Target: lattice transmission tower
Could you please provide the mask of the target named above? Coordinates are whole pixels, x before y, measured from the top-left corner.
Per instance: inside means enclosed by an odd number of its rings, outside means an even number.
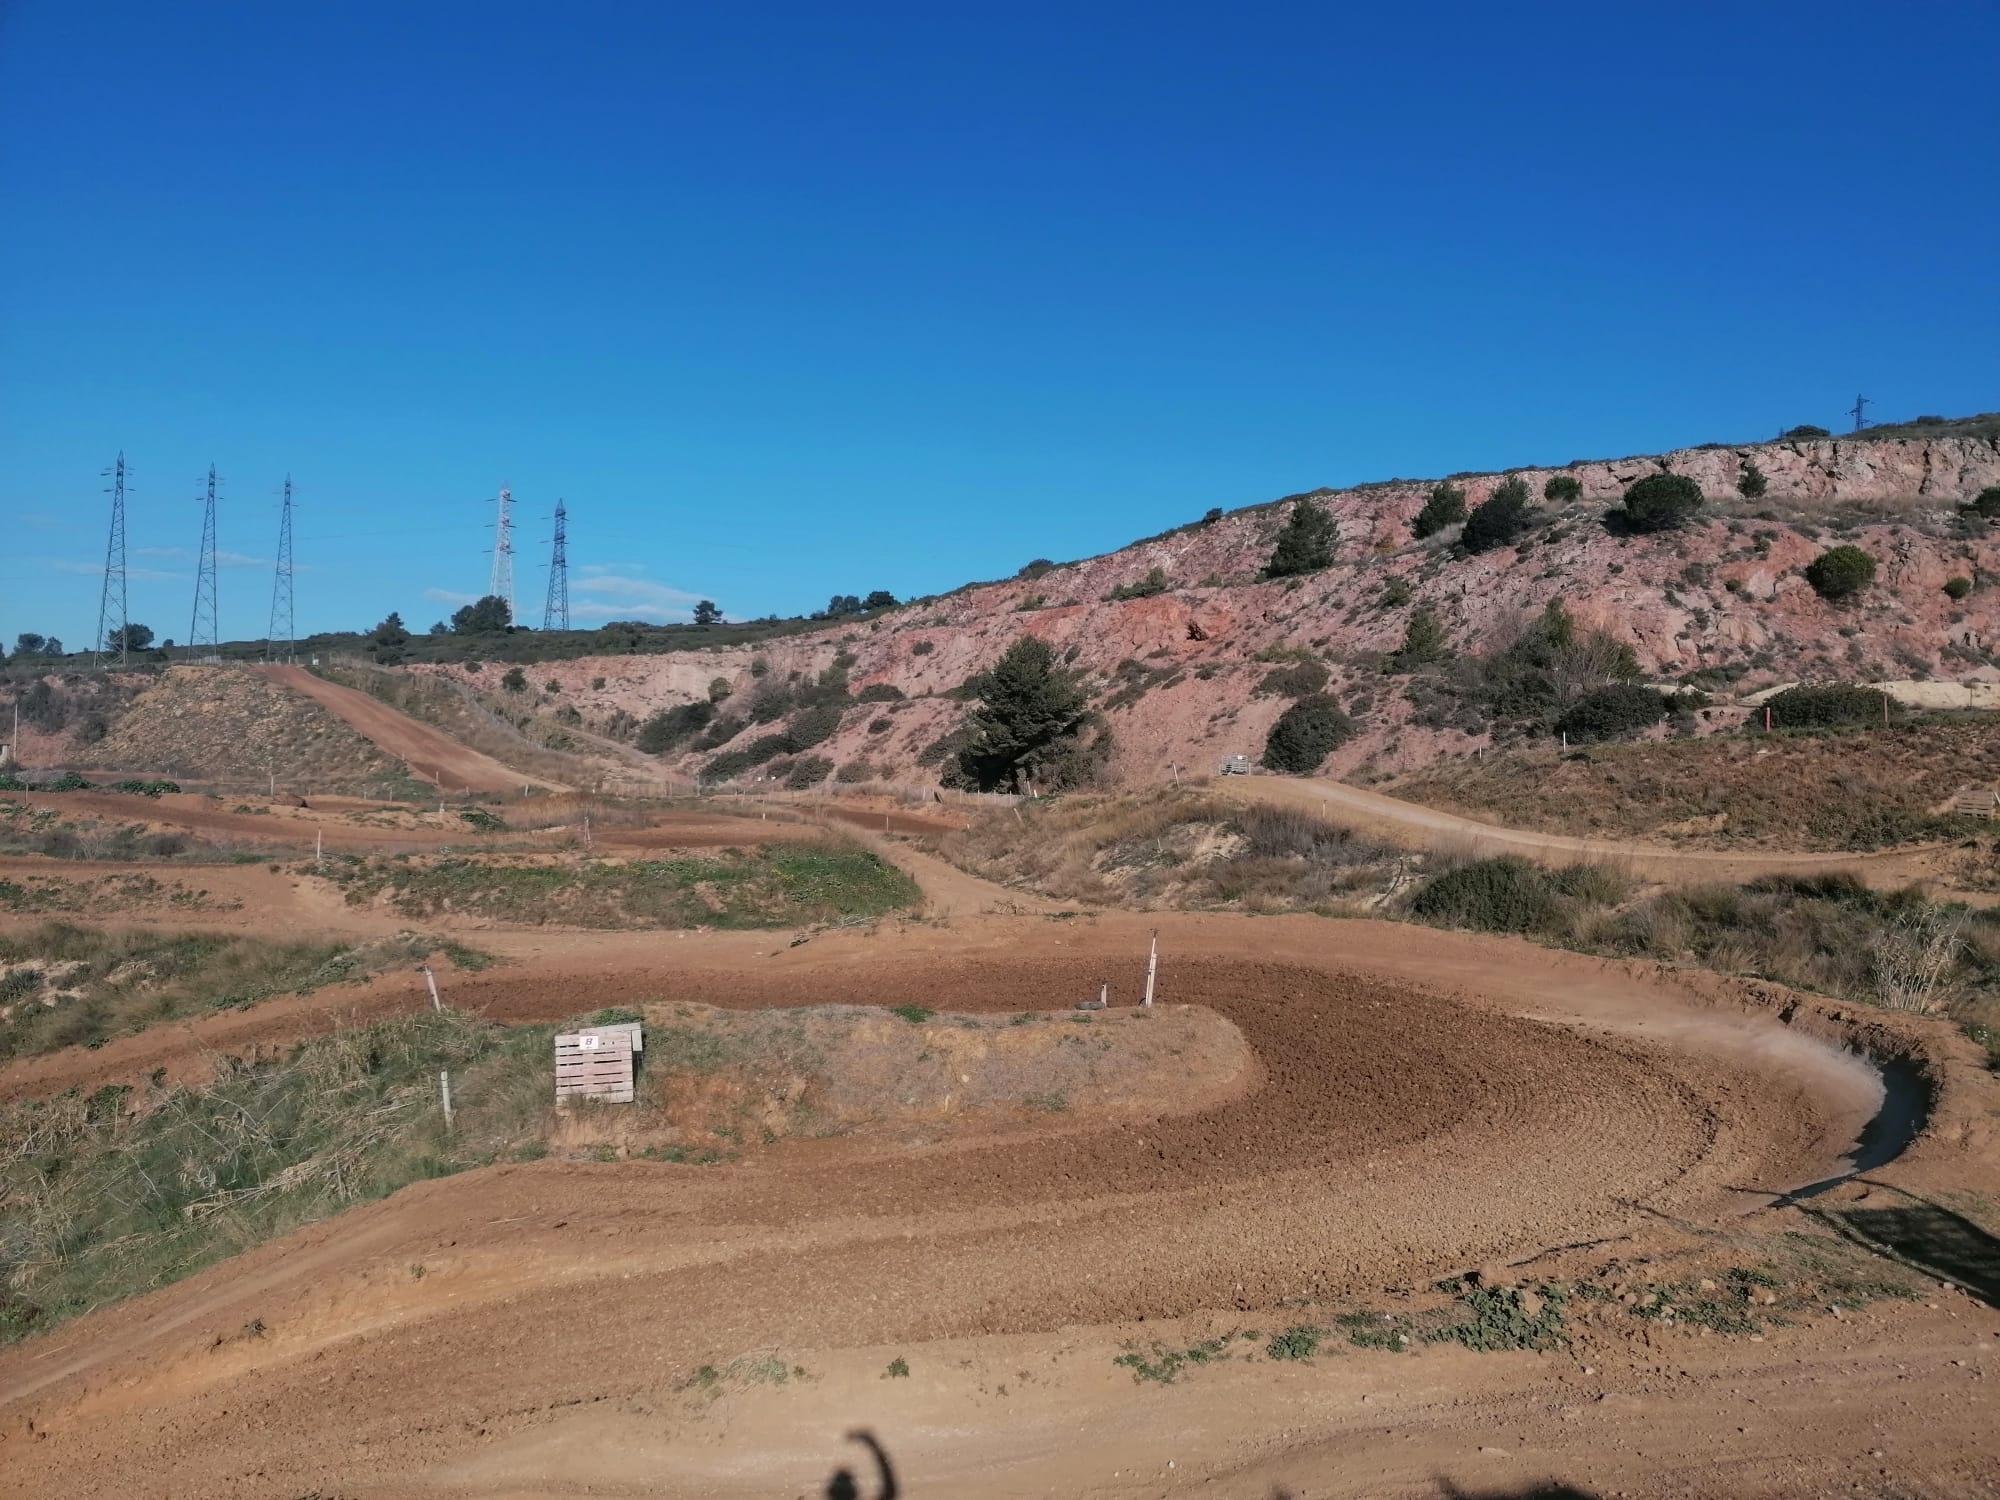
[[[205,643],[212,657],[220,653],[217,619],[216,528],[217,474],[212,463],[208,469],[202,540],[198,560],[196,587],[189,639],[190,657],[197,660]]]
[[[126,461],[121,450],[112,468],[104,472],[112,481],[108,491],[112,498],[110,525],[102,582],[99,620],[92,661],[102,665],[115,637],[119,665],[127,664],[129,656],[128,605],[126,559]]]
[[[570,630],[571,623],[567,577],[566,503],[559,498],[554,514],[554,527],[551,558],[542,629],[546,631],[551,629]]]
[[[293,549],[293,482],[288,474],[283,485],[273,596],[267,643],[267,660],[289,662],[295,659],[294,582]]]
[[[512,621],[515,601],[514,592],[512,525],[512,497],[510,488],[502,486],[497,497],[496,538],[493,555],[489,594],[505,601]]]

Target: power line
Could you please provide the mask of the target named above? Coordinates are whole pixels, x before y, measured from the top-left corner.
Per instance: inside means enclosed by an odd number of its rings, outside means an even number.
[[[512,497],[510,488],[503,485],[497,498],[496,542],[494,550],[489,594],[506,601],[511,622],[514,611],[513,547],[512,536]]]
[[[112,497],[111,517],[101,591],[99,620],[93,650],[93,662],[101,665],[113,637],[108,632],[115,607],[118,659],[121,666],[128,663],[129,643],[126,559],[126,462],[121,449],[112,468],[105,473],[114,480],[109,491]]]
[[[559,497],[554,514],[554,528],[550,568],[542,629],[546,631],[552,629],[571,630],[567,574],[566,505]]]
[[[288,473],[284,482],[273,597],[266,655],[267,660],[293,661],[295,653],[293,539],[293,483]]]
[[[212,655],[219,654],[219,636],[217,620],[216,539],[216,507],[217,475],[212,463],[208,471],[202,540],[199,556],[194,605],[188,642],[191,657],[198,653],[204,641],[203,631],[206,627],[206,643]]]

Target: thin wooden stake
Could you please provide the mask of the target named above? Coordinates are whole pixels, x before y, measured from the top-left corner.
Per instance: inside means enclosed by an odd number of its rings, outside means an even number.
[[[444,1008],[442,1004],[438,986],[432,968],[427,964],[422,966],[421,971],[425,978],[433,1005],[435,1011],[441,1014]]]
[[[442,1108],[445,1126],[448,1132],[453,1129],[453,1109],[448,1070],[440,1070],[439,1077]]]
[[[1158,958],[1157,941],[1157,929],[1152,934],[1146,978],[1143,1006],[1149,1008],[1153,1005]]]

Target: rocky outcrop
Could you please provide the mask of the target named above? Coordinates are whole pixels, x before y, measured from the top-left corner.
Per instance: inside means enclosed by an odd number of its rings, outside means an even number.
[[[1409,527],[1432,482],[1403,481],[1314,494],[1336,520],[1340,538],[1332,566],[1303,578],[1265,582],[1258,575],[1296,498],[1190,525],[1101,556],[915,603],[886,617],[742,649],[550,663],[531,670],[594,724],[619,711],[638,717],[706,694],[714,677],[748,695],[756,662],[777,680],[821,673],[844,653],[854,689],[885,683],[906,695],[898,703],[858,703],[816,753],[921,780],[920,752],[961,719],[965,705],[947,695],[1024,633],[1043,637],[1097,686],[1117,738],[1115,772],[1129,781],[1159,781],[1176,765],[1207,769],[1231,754],[1256,755],[1283,701],[1256,692],[1274,652],[1303,648],[1327,662],[1364,732],[1327,763],[1327,774],[1396,769],[1483,742],[1459,730],[1415,727],[1405,685],[1382,671],[1381,655],[1399,645],[1412,607],[1434,609],[1459,653],[1489,650],[1553,600],[1630,644],[1650,676],[1670,680],[1705,671],[1736,693],[1793,680],[1906,681],[1967,685],[1969,699],[2000,680],[2000,529],[1959,519],[1958,505],[2000,480],[2000,441],[1946,437],[1780,442],[1517,470],[1537,498],[1551,474],[1573,474],[1583,491],[1570,505],[1538,504],[1536,528],[1520,545],[1462,558],[1444,537],[1413,541]],[[1628,537],[1605,521],[1630,481],[1661,469],[1694,477],[1709,499],[1700,521],[1677,533]],[[1802,574],[1816,554],[1839,541],[1861,546],[1879,562],[1875,585],[1848,604],[1820,600]],[[1159,567],[1172,582],[1169,593],[1121,602],[1107,596]],[[1473,505],[1487,498],[1505,475],[1459,476]],[[1746,460],[1765,475],[1766,493],[1748,500],[1737,491]],[[1944,592],[1957,576],[1979,585],[1963,600]]]

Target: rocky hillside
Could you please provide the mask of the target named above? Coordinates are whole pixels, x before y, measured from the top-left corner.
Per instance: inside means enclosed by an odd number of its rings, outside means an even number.
[[[69,746],[61,762],[64,766],[170,776],[195,783],[248,788],[265,784],[274,772],[279,790],[387,794],[413,789],[401,766],[320,706],[239,666],[174,667],[157,676],[114,714],[101,738]]]
[[[742,707],[772,686],[843,668],[856,699],[810,753],[859,776],[934,782],[938,740],[964,717],[956,690],[1023,633],[1044,638],[1085,675],[1116,736],[1111,775],[1131,784],[1164,779],[1173,763],[1205,772],[1232,753],[1256,757],[1286,698],[1259,688],[1284,652],[1309,653],[1332,671],[1330,689],[1358,719],[1361,732],[1324,764],[1323,775],[1394,771],[1488,742],[1484,726],[1425,709],[1426,690],[1382,658],[1400,644],[1413,609],[1430,607],[1461,658],[1503,645],[1552,600],[1631,647],[1645,672],[1659,680],[1697,680],[1724,700],[1793,680],[2000,683],[2000,526],[1960,518],[1958,506],[2000,480],[2000,438],[1956,435],[1704,447],[1657,456],[1515,471],[1535,498],[1531,528],[1516,544],[1468,557],[1456,546],[1457,528],[1417,541],[1410,526],[1433,481],[1398,481],[1314,494],[1339,529],[1332,565],[1302,577],[1263,582],[1260,573],[1299,496],[1193,523],[1094,559],[1026,569],[1009,581],[970,586],[879,618],[761,645],[663,656],[587,658],[532,666],[516,702],[628,737],[646,716],[725,691],[715,729],[667,762],[690,773],[779,726],[750,723]],[[1664,470],[1697,480],[1708,502],[1696,521],[1680,531],[1631,536],[1606,518],[1633,480]],[[1840,604],[1820,599],[1803,571],[1828,546],[1860,546],[1879,566],[1872,587]],[[1455,476],[1472,507],[1482,503],[1507,475]],[[496,696],[498,671],[429,667]],[[1553,474],[1573,476],[1581,492],[1565,504],[1541,498]],[[1166,587],[1145,597],[1113,599],[1157,568]],[[1738,491],[1748,462],[1767,483],[1754,499]]]

